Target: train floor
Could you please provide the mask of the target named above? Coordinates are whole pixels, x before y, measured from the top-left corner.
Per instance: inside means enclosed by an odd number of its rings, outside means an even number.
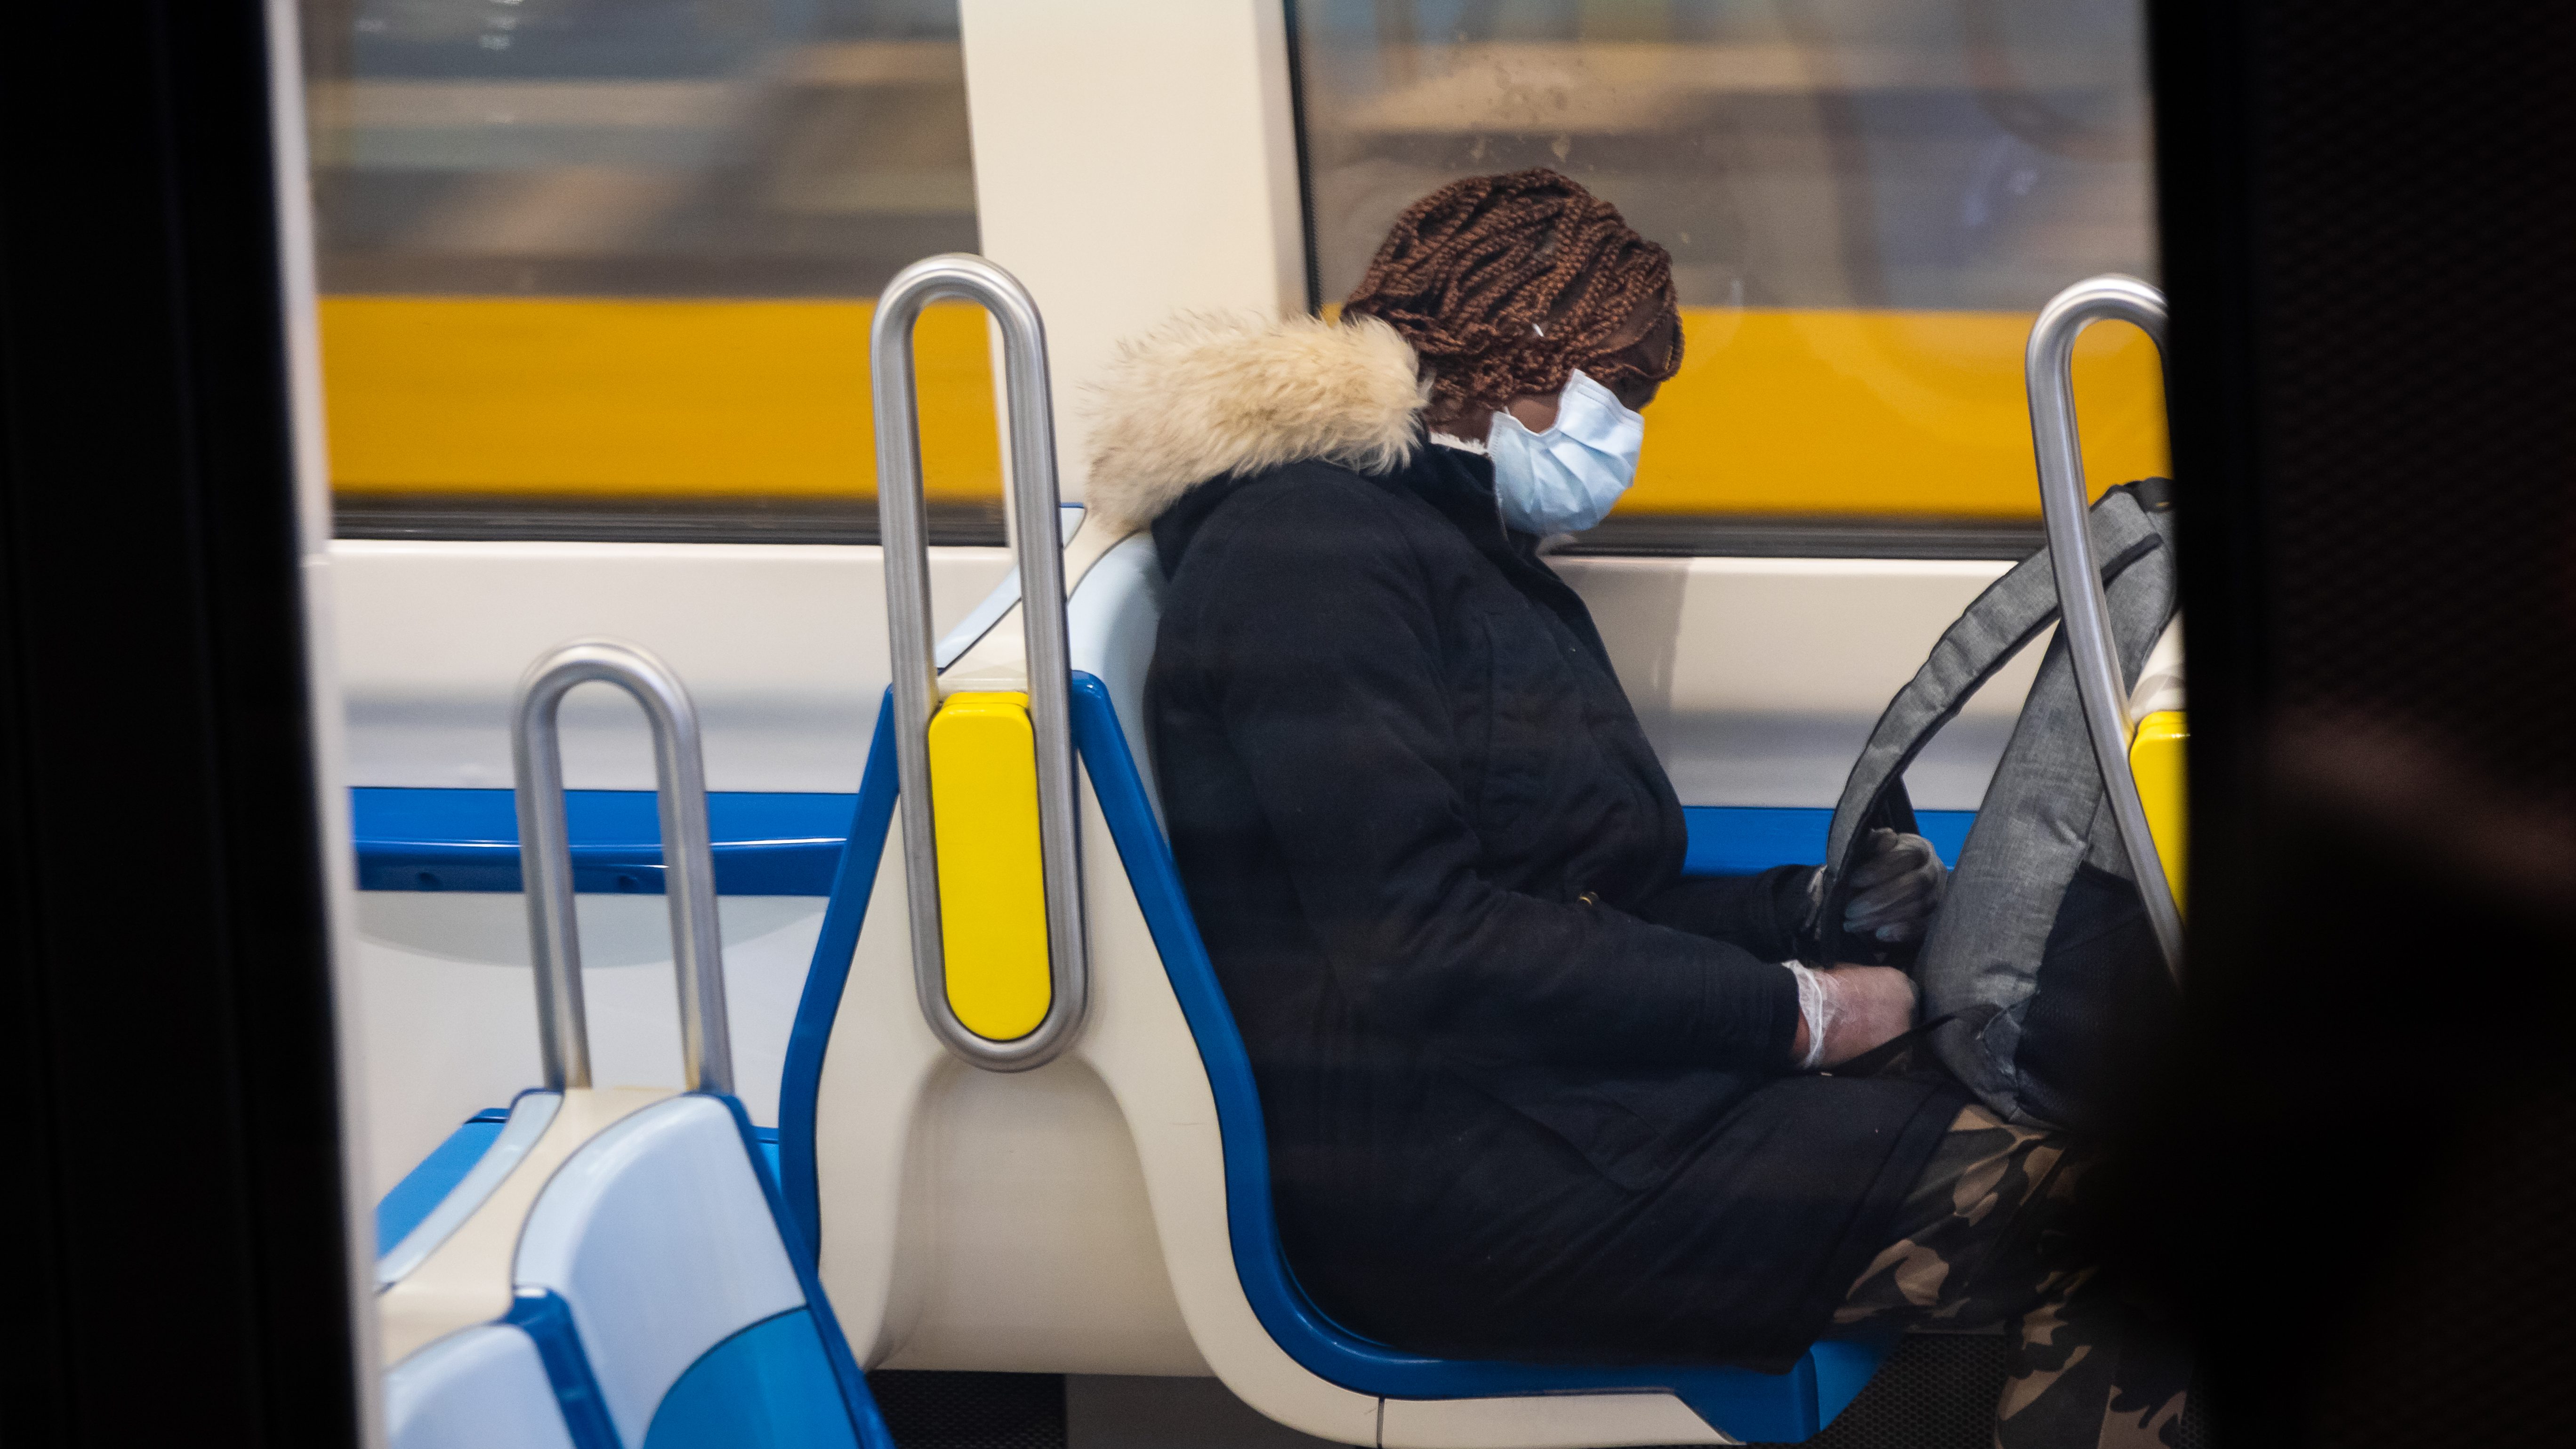
[[[1327,1443],[1278,1425],[1231,1396],[1215,1379],[886,1371],[870,1375],[871,1386],[900,1449],[1324,1449]],[[1907,1336],[1861,1395],[1810,1445],[1810,1449],[1984,1449],[1991,1441],[1991,1414],[2006,1371],[2004,1338],[1994,1334],[1919,1334]],[[2183,1449],[2208,1449],[2203,1416],[2187,1412],[2181,1425]]]

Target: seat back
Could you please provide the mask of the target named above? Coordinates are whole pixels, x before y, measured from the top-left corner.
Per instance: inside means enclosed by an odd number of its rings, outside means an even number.
[[[1112,545],[1081,577],[1067,604],[1068,643],[1073,668],[1100,681],[1159,826],[1161,805],[1148,745],[1145,691],[1161,615],[1164,581],[1151,536],[1137,532]]]
[[[387,1374],[385,1400],[389,1446],[398,1449],[579,1449],[562,1416],[546,1368],[530,1335],[515,1325],[495,1322],[454,1333],[409,1356]]]
[[[864,1392],[808,1267],[790,1247],[776,1188],[764,1177],[748,1120],[731,1098],[692,1092],[627,1116],[588,1142],[555,1173],[526,1219],[513,1275],[520,1303],[560,1302],[560,1312],[529,1310],[537,1332],[576,1346],[619,1444],[665,1449],[737,1444],[856,1446]]]

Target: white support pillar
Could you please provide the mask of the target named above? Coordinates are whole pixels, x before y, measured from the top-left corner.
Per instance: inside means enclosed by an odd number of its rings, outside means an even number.
[[[1183,309],[1223,309],[1277,315],[1304,308],[1304,258],[1283,4],[1270,0],[962,0],[962,31],[982,252],[1027,284],[1043,312],[1049,342],[1064,497],[1082,498],[1089,457],[1084,390],[1121,341]]]

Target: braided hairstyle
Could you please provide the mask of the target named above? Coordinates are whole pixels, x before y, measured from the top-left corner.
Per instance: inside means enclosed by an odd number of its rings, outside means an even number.
[[[1534,169],[1458,180],[1420,199],[1399,217],[1343,310],[1384,319],[1414,347],[1433,376],[1430,414],[1435,421],[1503,407],[1514,397],[1557,393],[1577,368],[1610,388],[1622,381],[1661,382],[1675,375],[1682,359],[1679,330],[1663,359],[1642,357],[1623,335],[1644,315],[1678,315],[1668,251],[1629,228],[1615,208],[1553,169]]]

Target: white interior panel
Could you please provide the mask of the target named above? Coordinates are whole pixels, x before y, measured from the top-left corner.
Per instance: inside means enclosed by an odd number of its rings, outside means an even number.
[[[354,968],[366,990],[363,1050],[374,1180],[390,1188],[474,1111],[504,1105],[539,1080],[538,1038],[523,897],[515,893],[363,892],[358,897]],[[683,1082],[666,906],[661,895],[577,895],[594,1079],[604,1086],[678,1086]],[[758,1124],[774,1125],[785,1046],[819,926],[824,901],[807,897],[725,897],[718,902],[738,1096]]]
[[[920,1276],[918,1306],[899,1347],[880,1367],[1008,1371],[1043,1362],[1062,1372],[1205,1373],[1162,1267],[1145,1180],[1116,1100],[1088,1065],[1068,1059],[1026,1073],[998,1074],[944,1062],[920,1103],[906,1171],[911,1180],[903,1236],[907,1272]]]
[[[1685,805],[1831,806],[1885,704],[1918,670],[1940,635],[2010,565],[2001,561],[1741,558],[1562,558],[1552,564],[1587,599],[1619,674]],[[1907,779],[1915,805],[1936,809],[1975,809],[2033,678],[2043,643],[2033,643],[1971,702],[1915,763]]]
[[[338,542],[334,551],[356,784],[505,787],[509,782],[506,717],[518,673],[544,649],[580,634],[606,633],[644,644],[673,664],[701,707],[711,790],[853,791],[887,675],[880,554],[873,546]],[[1830,806],[1872,722],[1966,605],[2009,566],[1999,561],[1715,558],[1569,558],[1554,563],[1591,605],[1624,683],[1686,804]],[[2035,645],[1963,712],[1912,773],[1917,805],[1974,809],[2037,663]],[[649,741],[633,705],[605,688],[576,690],[564,707],[567,774],[573,788],[650,788]],[[933,549],[934,626],[943,631],[964,617],[1008,572],[1007,552],[992,548]]]
[[[1045,318],[1063,498],[1079,500],[1088,469],[1090,412],[1084,391],[1115,355],[1118,344],[1186,309],[1233,310],[1274,317],[1305,308],[1304,255],[1284,16],[1278,0],[1127,0],[1105,5],[1048,0],[960,0],[981,252],[1028,287]]]
[[[332,553],[339,610],[340,670],[348,711],[351,785],[506,788],[511,782],[507,716],[518,678],[532,659],[571,638],[604,633],[652,649],[679,674],[700,710],[708,788],[720,791],[855,791],[888,670],[881,551],[873,546],[338,540]],[[560,716],[569,788],[651,789],[650,741],[639,709],[613,687],[584,685],[568,695]],[[953,547],[932,550],[933,620],[942,631],[961,619],[1010,569],[1005,549]]]

